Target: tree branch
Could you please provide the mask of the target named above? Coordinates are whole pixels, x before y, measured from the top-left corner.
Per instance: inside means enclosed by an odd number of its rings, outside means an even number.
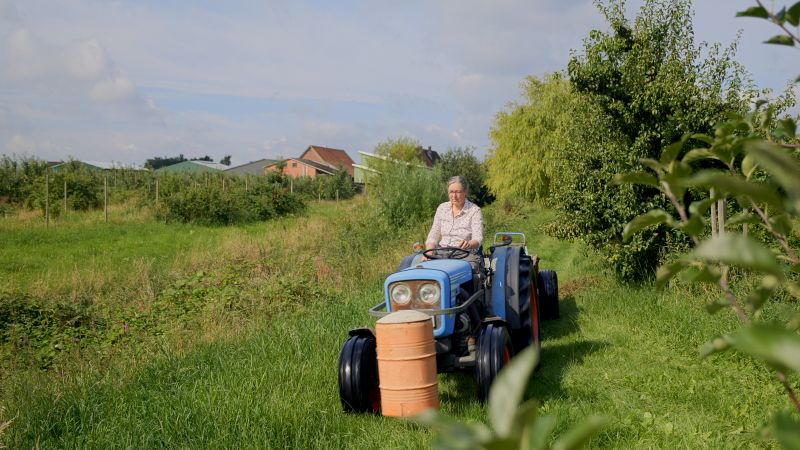
[[[761,0],[756,0],[756,3],[765,10],[766,10],[770,20],[777,25],[789,36],[797,43],[800,44],[800,38],[789,30],[778,18],[776,15],[765,7]]]
[[[755,202],[751,200],[753,208],[759,216],[767,229],[780,244],[782,246],[791,262],[794,264],[800,263],[800,261],[794,252],[794,250],[789,246],[788,242],[784,236],[776,231],[771,224],[766,214]]]

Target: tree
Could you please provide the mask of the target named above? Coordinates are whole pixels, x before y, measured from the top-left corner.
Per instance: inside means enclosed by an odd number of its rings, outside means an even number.
[[[497,114],[490,134],[492,145],[486,162],[487,184],[493,193],[502,198],[517,198],[532,201],[542,201],[546,203],[550,195],[551,184],[556,183],[559,171],[557,162],[560,155],[564,153],[566,146],[576,144],[573,131],[579,116],[585,115],[586,105],[572,92],[568,81],[559,73],[542,78],[528,77],[523,81],[522,88],[525,99],[524,103],[510,103],[506,110]]]
[[[232,155],[226,155],[220,160],[220,164],[227,165],[225,166],[230,166],[231,164],[231,159]]]
[[[156,157],[147,159],[145,163],[145,167],[154,170],[164,167],[176,164],[187,160],[182,153],[178,157]]]
[[[659,260],[667,253],[688,243],[684,236],[664,228],[657,233],[625,243],[622,239],[623,226],[634,217],[650,209],[668,206],[668,200],[658,190],[648,186],[612,186],[612,174],[641,169],[640,158],[659,159],[664,148],[690,130],[707,133],[728,114],[744,112],[756,93],[745,81],[744,71],[733,59],[735,44],[723,50],[717,45],[696,47],[693,40],[691,1],[647,0],[632,24],[624,18],[624,2],[618,1],[598,4],[612,28],[610,32],[592,31],[584,43],[583,52],[573,55],[568,66],[569,79],[574,91],[586,97],[598,110],[598,120],[608,128],[598,127],[592,130],[593,137],[605,145],[579,148],[571,145],[563,159],[578,162],[562,171],[565,178],[554,190],[554,202],[560,209],[560,223],[564,235],[579,236],[608,255],[608,259],[622,279],[631,280],[652,277]],[[697,144],[689,140],[687,146]]]
[[[378,144],[374,149],[374,153],[380,156],[396,161],[419,164],[422,163],[420,151],[421,146],[417,140],[409,137],[401,137],[397,139],[389,139]]]
[[[485,185],[486,173],[485,169],[478,159],[474,156],[472,148],[468,147],[464,148],[459,147],[455,147],[450,149],[442,155],[438,164],[441,168],[442,174],[445,180],[458,175],[463,176],[467,181],[469,185],[470,195],[470,200],[481,206],[483,206],[493,201],[494,197]]]

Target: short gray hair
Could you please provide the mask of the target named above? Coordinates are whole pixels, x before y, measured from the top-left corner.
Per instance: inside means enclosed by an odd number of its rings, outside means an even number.
[[[469,188],[467,180],[462,176],[453,176],[448,180],[447,185],[448,189],[451,184],[458,183],[461,185],[466,195],[467,194],[469,193]]]

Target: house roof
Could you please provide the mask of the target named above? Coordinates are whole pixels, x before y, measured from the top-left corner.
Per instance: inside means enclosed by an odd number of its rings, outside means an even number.
[[[192,160],[190,161],[184,161],[157,169],[156,172],[167,171],[180,171],[197,172],[212,171],[210,172],[223,171],[229,167],[221,164],[205,161]]]
[[[262,175],[264,168],[275,163],[277,160],[267,159],[259,159],[261,160],[254,161],[225,169],[225,173],[229,173],[242,175],[247,174],[258,175]]]
[[[302,159],[308,152],[314,149],[317,153],[330,167],[335,168],[342,167],[351,172],[353,161],[347,153],[343,150],[314,145],[310,145],[300,158]]]
[[[333,174],[336,170],[329,166],[318,162],[306,159],[298,158],[291,158],[288,160],[295,160],[302,163],[315,168],[318,170],[329,174]]]
[[[125,164],[120,162],[92,161],[76,160],[75,162],[98,169],[105,170],[120,169],[129,170],[146,171],[146,168],[132,164]],[[53,169],[57,170],[66,165],[70,162],[60,162],[56,164],[49,163]]]
[[[314,168],[318,170],[327,174],[334,174],[335,170],[337,170],[325,164],[310,160],[299,158],[288,158],[284,161],[288,162],[291,161],[296,161],[300,163]],[[270,164],[264,167],[269,167],[277,165],[280,162],[277,161]]]

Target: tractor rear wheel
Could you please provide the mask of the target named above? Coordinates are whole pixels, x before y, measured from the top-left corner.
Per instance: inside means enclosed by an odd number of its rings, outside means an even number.
[[[478,338],[475,372],[477,385],[478,397],[481,402],[485,402],[488,398],[491,385],[499,372],[507,364],[511,357],[513,350],[508,332],[504,326],[491,323],[481,329]]]
[[[551,270],[542,270],[540,273],[540,298],[542,299],[541,306],[541,315],[544,320],[557,319],[560,317],[559,307],[558,281],[556,272]]]
[[[540,336],[539,332],[540,318],[540,310],[539,301],[532,277],[533,266],[533,262],[530,256],[521,254],[519,260],[518,275],[516,279],[517,286],[514,286],[514,292],[518,293],[520,327],[512,332],[512,337],[515,353],[519,353],[533,343],[538,350],[540,347]]]
[[[340,398],[344,412],[372,412],[376,413],[380,411],[380,397],[377,366],[376,341],[373,336],[360,334],[349,337],[341,349],[339,361],[339,372],[338,377]]]

